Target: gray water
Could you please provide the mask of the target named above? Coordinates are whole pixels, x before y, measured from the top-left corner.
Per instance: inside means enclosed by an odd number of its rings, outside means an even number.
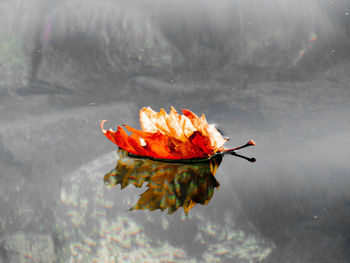
[[[350,262],[350,165],[348,159],[350,155],[350,76],[350,5],[348,1],[208,1],[72,1],[17,0],[0,2],[0,262],[275,262]],[[106,187],[103,182],[103,175],[114,168],[118,158],[115,145],[105,138],[99,128],[100,120],[107,119],[110,128],[124,123],[138,128],[138,110],[144,106],[150,106],[157,111],[163,107],[169,112],[171,105],[178,109],[187,108],[198,114],[204,113],[209,123],[215,123],[223,134],[231,138],[227,147],[239,146],[253,138],[258,145],[240,152],[257,159],[256,163],[226,155],[216,174],[220,186],[207,206],[196,205],[186,217],[181,208],[171,215],[157,211],[128,211],[143,190],[130,186],[124,189]]]

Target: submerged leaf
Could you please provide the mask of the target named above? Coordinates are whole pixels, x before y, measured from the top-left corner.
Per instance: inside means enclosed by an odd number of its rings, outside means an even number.
[[[222,159],[222,155],[218,155],[207,161],[186,164],[161,162],[143,158],[138,158],[130,157],[126,151],[119,149],[120,158],[115,168],[104,176],[105,185],[113,186],[120,184],[122,189],[130,184],[140,188],[146,182],[147,190],[140,195],[140,200],[130,209],[146,209],[153,210],[157,209],[164,210],[168,209],[169,214],[174,212],[182,206],[186,214],[192,207],[198,203],[204,205],[208,203],[212,197],[214,192],[214,188],[218,188],[219,184],[214,176],[217,168],[220,164]]]

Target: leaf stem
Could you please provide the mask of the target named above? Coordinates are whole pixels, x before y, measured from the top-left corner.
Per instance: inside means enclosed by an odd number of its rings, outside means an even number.
[[[231,155],[239,157],[244,159],[250,162],[256,162],[256,159],[254,158],[250,158],[239,154],[234,151],[239,150],[250,146],[254,146],[256,143],[252,140],[251,140],[244,145],[236,148],[229,149],[227,150],[222,152],[222,154],[231,154]]]
[[[242,149],[247,147],[256,145],[256,143],[252,140],[250,140],[250,141],[245,144],[245,145],[239,147],[226,150],[222,153],[226,154],[224,153],[230,153],[235,151],[236,150]]]

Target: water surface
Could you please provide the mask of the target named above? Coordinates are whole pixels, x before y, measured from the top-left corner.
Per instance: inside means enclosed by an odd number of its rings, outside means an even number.
[[[349,262],[350,221],[349,186],[350,127],[349,122],[350,99],[349,74],[349,8],[346,1],[312,1],[302,4],[297,1],[283,1],[278,4],[266,0],[256,6],[250,1],[223,2],[218,4],[207,1],[200,4],[196,1],[93,2],[67,1],[61,2],[33,1],[6,1],[0,4],[0,80],[0,262],[94,262],[237,262]],[[207,206],[197,205],[187,215],[180,209],[171,215],[157,211],[128,211],[143,190],[130,186],[124,189],[106,187],[103,182],[103,175],[114,168],[119,158],[115,146],[106,139],[99,129],[99,121],[108,119],[110,128],[124,123],[134,127],[138,126],[138,110],[145,105],[158,111],[162,107],[169,111],[171,105],[178,109],[187,108],[198,114],[204,113],[209,123],[214,123],[230,140],[227,147],[239,146],[253,138],[257,145],[241,152],[258,160],[255,164],[229,155],[225,157],[215,176],[220,185]]]

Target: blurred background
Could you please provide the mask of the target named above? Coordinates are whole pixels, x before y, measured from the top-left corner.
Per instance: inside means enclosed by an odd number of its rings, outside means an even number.
[[[1,0],[0,8],[0,262],[277,262],[350,262],[350,163],[350,121],[350,2],[346,0],[260,0],[211,1],[207,0],[145,0],[105,1]],[[239,146],[253,138],[258,145],[241,152],[256,157],[257,162],[253,164],[234,157],[225,157],[215,176],[221,185],[207,206],[196,205],[186,217],[181,209],[171,216],[160,212],[139,211],[127,212],[142,191],[130,186],[122,191],[117,187],[109,190],[103,183],[103,175],[114,168],[118,159],[115,146],[104,137],[99,128],[100,120],[107,119],[110,128],[124,123],[138,128],[138,110],[145,105],[157,111],[162,108],[169,112],[171,104],[178,110],[187,108],[199,115],[204,112],[209,123],[215,123],[223,134],[231,138],[227,147]]]

